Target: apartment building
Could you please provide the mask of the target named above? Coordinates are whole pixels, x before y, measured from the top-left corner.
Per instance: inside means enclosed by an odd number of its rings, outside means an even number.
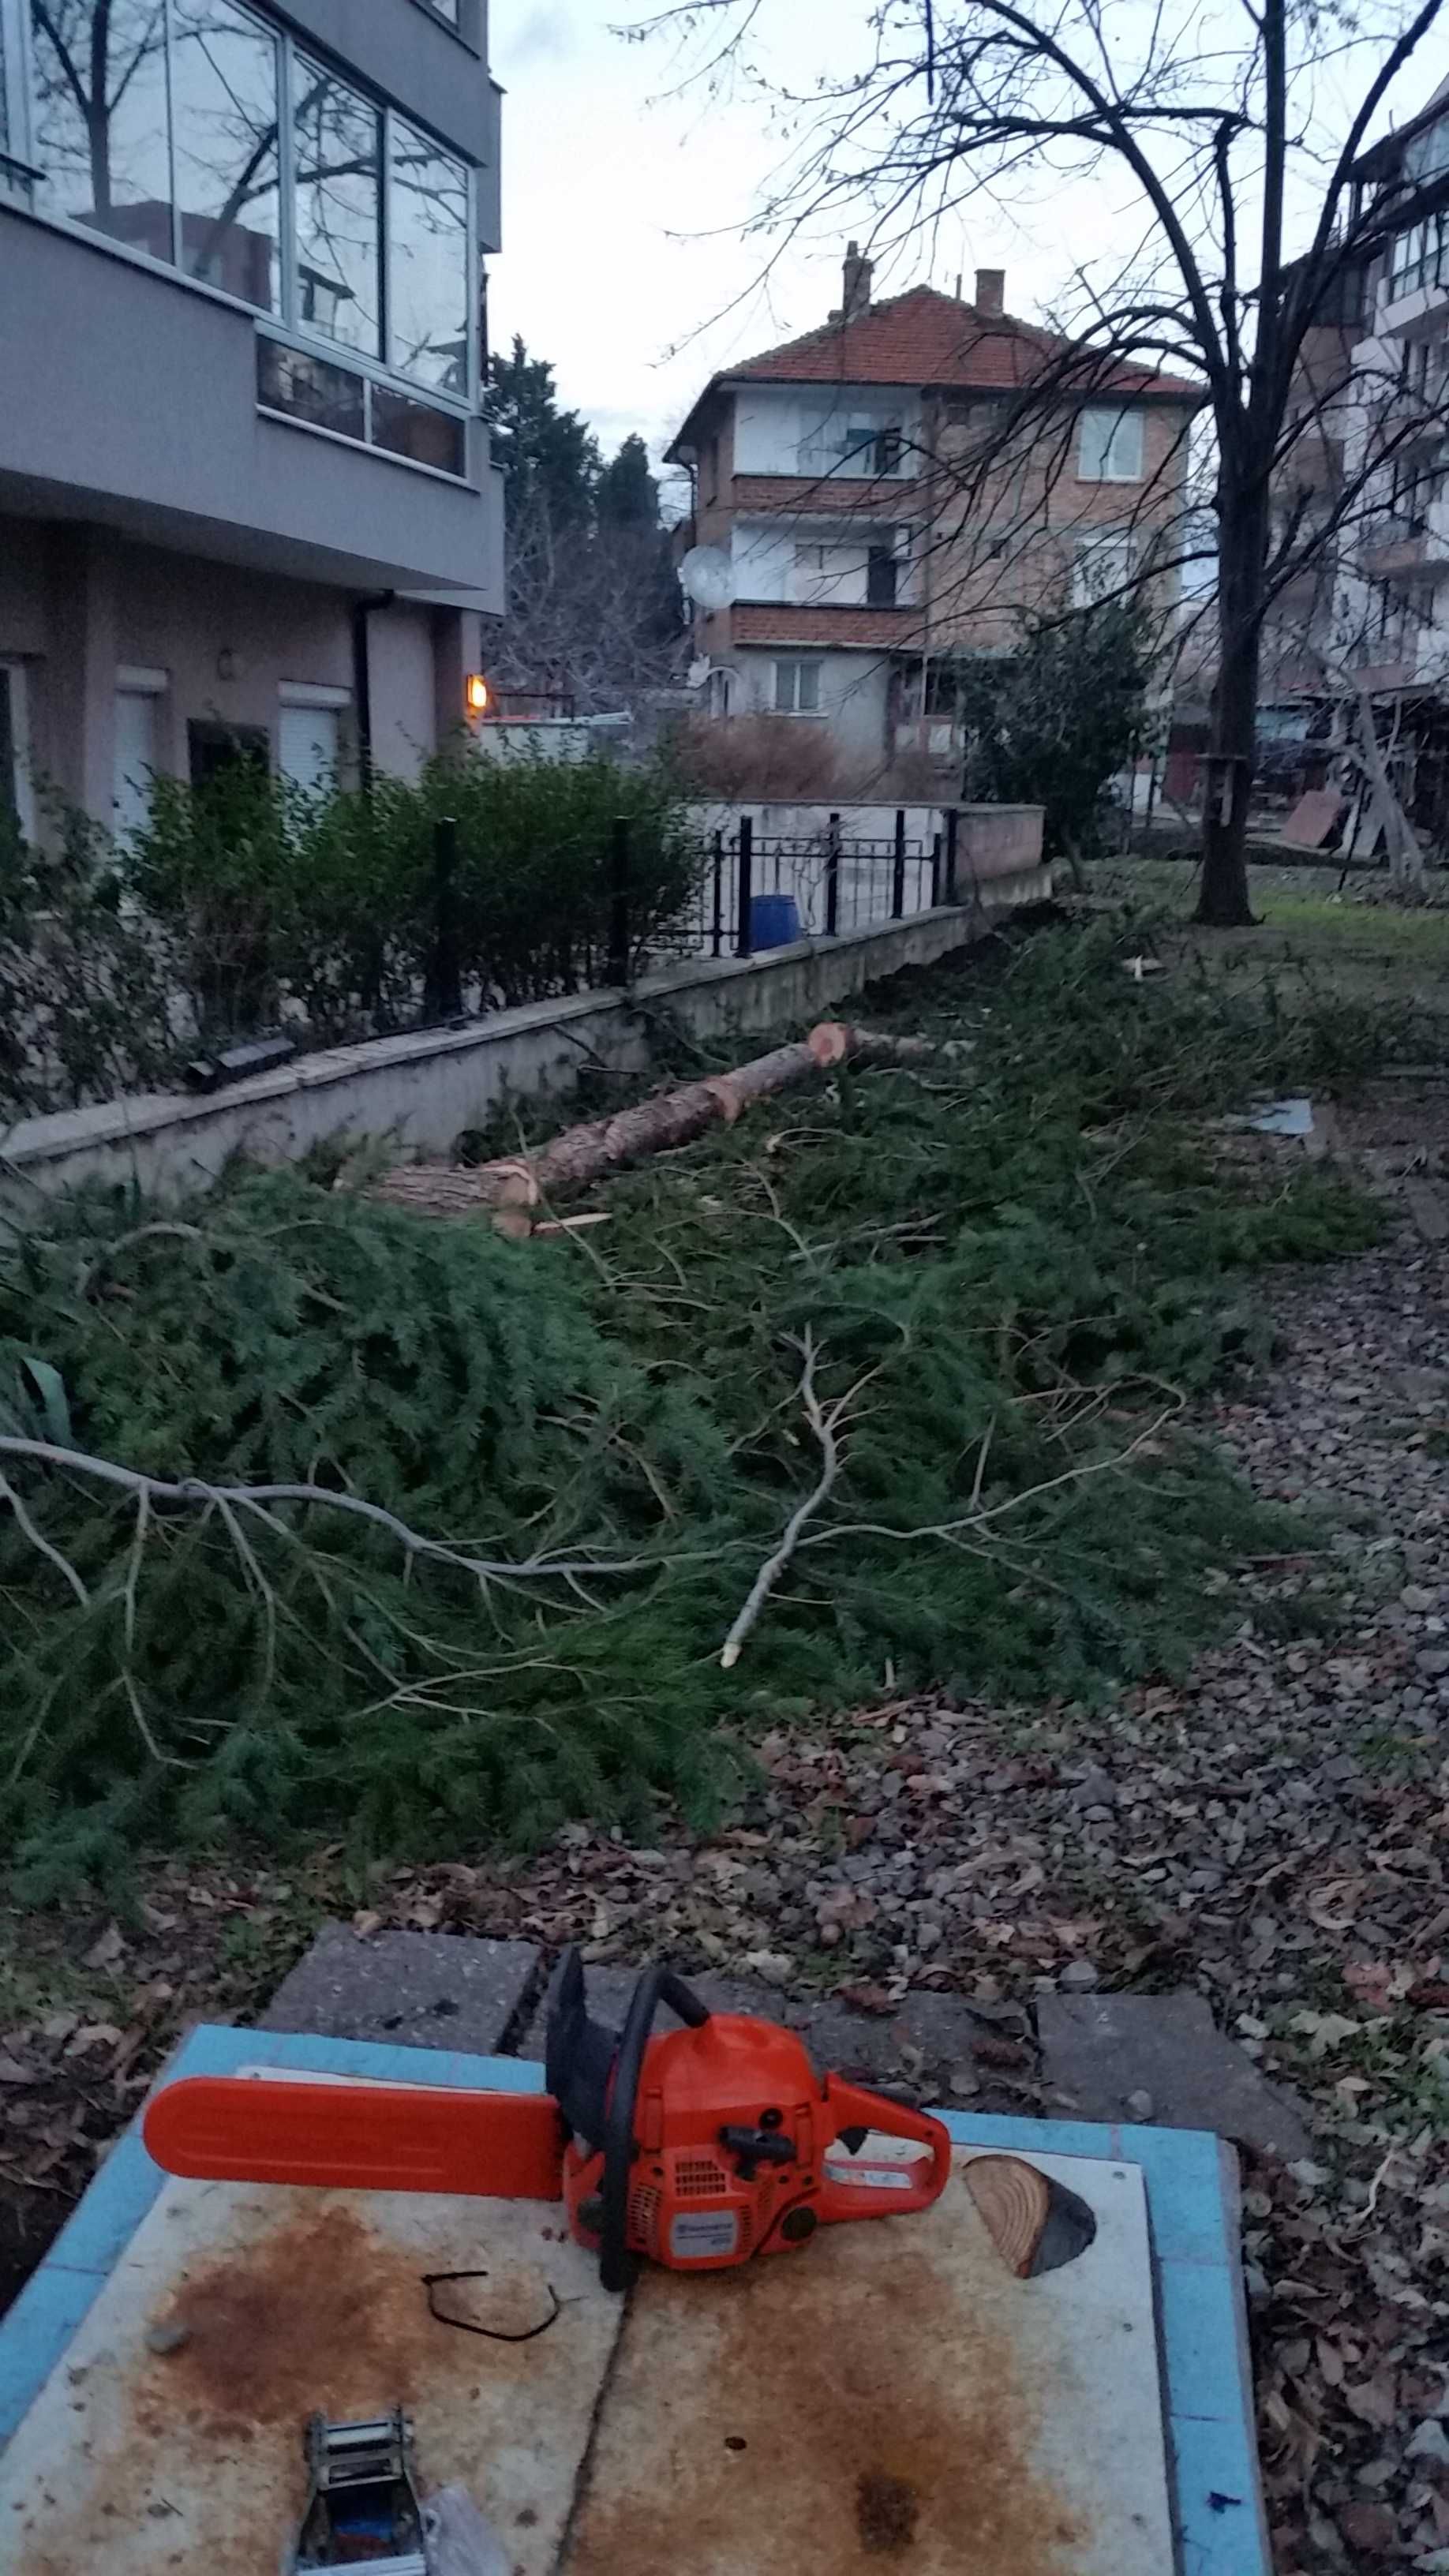
[[[1449,479],[1446,475],[1446,423],[1449,419],[1449,86],[1446,81],[1418,117],[1364,156],[1357,177],[1359,203],[1404,200],[1413,213],[1362,281],[1361,335],[1352,349],[1351,380],[1340,405],[1345,487],[1352,500],[1332,548],[1336,574],[1328,657],[1373,693],[1440,694],[1449,675]]]
[[[809,720],[829,738],[841,786],[878,784],[904,755],[952,757],[960,742],[953,720],[955,677],[963,657],[1007,649],[1027,612],[1121,593],[1161,552],[1180,511],[1190,419],[1202,396],[1191,383],[1138,369],[1073,363],[1071,345],[1006,313],[1004,272],[978,270],[972,302],[925,287],[875,302],[871,262],[852,244],[845,260],[842,305],[822,328],[715,377],[695,403],[669,453],[691,472],[695,500],[686,538],[729,557],[733,598],[695,614],[696,667],[710,714]],[[1176,576],[1164,567],[1154,594],[1167,607]],[[1061,388],[1048,403],[1033,396],[1047,381]]]
[[[1395,789],[1423,834],[1449,840],[1449,344],[1449,88],[1446,81],[1418,116],[1363,155],[1356,172],[1350,215],[1404,213],[1384,249],[1342,271],[1304,339],[1289,397],[1283,460],[1273,492],[1273,546],[1291,543],[1300,568],[1271,596],[1264,621],[1258,730],[1260,778],[1289,792],[1336,778],[1348,795],[1347,846],[1362,858],[1374,848],[1379,825],[1372,801],[1360,798],[1359,744],[1368,703]]]
[[[479,658],[479,615],[502,609],[502,510],[481,413],[481,256],[499,242],[499,94],[488,73],[484,0],[0,0],[0,792],[27,829],[43,828],[47,783],[123,830],[143,813],[152,771],[197,776],[240,753],[306,781],[368,760],[405,772],[464,718],[467,675]]]

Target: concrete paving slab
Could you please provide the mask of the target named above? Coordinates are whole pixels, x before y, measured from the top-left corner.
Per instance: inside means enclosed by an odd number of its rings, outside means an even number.
[[[260,2020],[260,2028],[486,2055],[497,2052],[538,1968],[540,1952],[531,1944],[410,1931],[383,1931],[360,1939],[347,1924],[329,1923],[283,1983]]]
[[[760,1979],[734,1978],[706,1973],[686,1980],[712,2010],[756,2015],[800,2032],[822,2069],[880,2083],[918,2080],[968,2060],[979,2025],[958,1998],[928,1990],[911,1993],[891,2016],[863,2013],[834,1998],[809,1998],[783,1991]],[[637,1978],[637,1969],[604,1964],[586,1970],[590,2010],[599,2021],[620,2028]],[[520,2047],[520,2055],[542,2059],[545,2052],[546,1997],[542,1996]],[[668,2017],[661,2012],[659,2027],[669,2027]]]
[[[862,2080],[883,2083],[906,2081],[939,2090],[952,2069],[972,2060],[973,2042],[982,2035],[982,2024],[957,1996],[922,1988],[907,1995],[893,2014],[864,2014],[832,1998],[812,2005],[799,2025],[820,2065]]]
[[[1289,2091],[1266,2080],[1244,2053],[1218,2031],[1206,2000],[1193,1989],[1162,1995],[1107,1994],[1043,1996],[1036,2015],[1046,2081],[1070,2099],[1085,2118],[1117,2122],[1141,2116],[1160,2126],[1214,2131],[1238,2144],[1291,2162],[1310,2155],[1311,2141],[1306,2122]]]

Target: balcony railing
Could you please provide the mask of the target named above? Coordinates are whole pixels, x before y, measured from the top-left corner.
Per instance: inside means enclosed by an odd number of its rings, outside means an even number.
[[[1436,576],[1449,570],[1449,534],[1424,511],[1389,508],[1376,513],[1364,524],[1362,552],[1366,570],[1382,575],[1420,571]]]

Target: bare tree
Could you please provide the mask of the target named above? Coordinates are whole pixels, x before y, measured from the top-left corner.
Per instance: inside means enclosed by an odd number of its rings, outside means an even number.
[[[1449,201],[1449,175],[1368,194],[1357,165],[1440,15],[1443,0],[1404,9],[1382,0],[1354,13],[1301,0],[1254,0],[1210,23],[1188,12],[1106,10],[1099,0],[1052,0],[1039,12],[1011,0],[882,0],[866,65],[791,106],[804,140],[795,144],[760,225],[785,241],[832,213],[873,206],[876,246],[898,250],[976,197],[1021,204],[1083,177],[1111,177],[1128,249],[1107,267],[1079,267],[1063,295],[1061,338],[1022,383],[988,442],[995,451],[1123,384],[1125,370],[1184,372],[1201,385],[1210,444],[1217,664],[1206,780],[1200,920],[1229,927],[1251,922],[1245,847],[1263,628],[1274,598],[1333,537],[1332,515],[1303,511],[1275,530],[1274,493],[1311,418],[1293,406],[1301,352],[1317,318],[1408,223]],[[651,20],[652,29],[703,38],[709,78],[728,60],[745,75],[744,37],[779,0],[692,0]],[[1123,577],[1160,584],[1172,566],[1159,523],[1150,564]],[[1185,522],[1180,557],[1196,550]]]

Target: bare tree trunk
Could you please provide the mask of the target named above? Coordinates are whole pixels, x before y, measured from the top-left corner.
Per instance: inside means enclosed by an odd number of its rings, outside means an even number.
[[[110,69],[109,64],[110,0],[97,0],[91,24],[89,101],[86,115],[94,213],[103,219],[112,213],[112,188],[110,158]]]
[[[1259,654],[1258,600],[1267,540],[1266,512],[1261,498],[1241,490],[1224,492],[1220,504],[1219,669],[1212,697],[1204,802],[1202,880],[1196,921],[1213,927],[1248,927],[1254,923],[1248,887],[1246,847],[1250,794],[1255,755]]]
[[[1252,366],[1246,367],[1236,321],[1227,322],[1228,380],[1216,412],[1219,438],[1219,672],[1213,698],[1198,922],[1217,927],[1252,926],[1246,859],[1248,815],[1256,750],[1256,719],[1265,574],[1269,548],[1271,482],[1289,362],[1284,346],[1282,245],[1286,146],[1288,0],[1262,0],[1257,24],[1262,46],[1264,165],[1256,330]],[[1222,198],[1228,280],[1233,283],[1236,259],[1231,189]]]

